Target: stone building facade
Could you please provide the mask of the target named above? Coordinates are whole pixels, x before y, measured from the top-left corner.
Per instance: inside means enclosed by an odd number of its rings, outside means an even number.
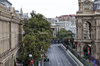
[[[58,22],[60,21],[56,18],[47,18],[47,21],[51,23],[51,30],[54,37],[56,37],[57,33],[59,33],[57,32],[61,30],[59,29],[65,28],[65,23],[63,22]]]
[[[22,17],[22,13],[20,13],[20,17],[16,14],[15,9],[13,7],[6,9],[6,7],[4,5],[0,4],[0,66],[14,66],[14,61],[16,61],[16,57],[17,58],[20,47],[19,46],[19,41],[23,40],[22,39],[22,21],[23,21]]]
[[[74,14],[72,15],[66,15],[56,16],[56,19],[57,17],[59,21],[69,21],[73,23],[75,23],[75,15]]]
[[[75,15],[62,15],[60,16],[56,16],[56,18],[47,18],[48,22],[52,23],[51,24],[51,28],[53,36],[56,37],[56,36],[58,32],[59,30],[60,32],[60,29],[64,28],[64,29],[72,31],[73,35],[74,38],[76,34],[76,26],[75,19]]]
[[[93,57],[95,57],[95,58],[100,60],[100,34],[99,36],[100,32],[100,0],[94,0],[96,1],[88,0],[78,0],[79,5],[79,9],[76,14],[76,33],[77,31],[76,35],[77,33],[75,41],[78,43],[80,43],[80,47],[79,49],[77,44],[77,51],[81,56],[90,55]],[[90,51],[88,54],[88,49],[87,51],[88,46],[90,48],[89,51]]]

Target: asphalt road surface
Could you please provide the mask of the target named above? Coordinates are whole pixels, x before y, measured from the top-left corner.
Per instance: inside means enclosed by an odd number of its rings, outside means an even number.
[[[66,51],[60,46],[63,44],[52,44],[50,49],[49,47],[48,53],[47,51],[46,54],[49,58],[49,62],[44,62],[44,66],[78,66],[76,62],[70,57],[68,53],[64,52]]]

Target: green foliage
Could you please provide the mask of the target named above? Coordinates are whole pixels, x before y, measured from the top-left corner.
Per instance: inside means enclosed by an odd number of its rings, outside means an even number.
[[[87,55],[88,56],[84,56],[83,58],[88,59],[89,56]]]
[[[24,65],[28,66],[28,65],[31,59],[32,61],[32,59],[35,60],[35,66],[37,66],[37,61],[43,60],[41,58],[41,54],[45,54],[43,55],[46,56],[45,53],[45,51],[48,51],[48,49],[50,46],[50,42],[53,37],[51,33],[51,28],[50,23],[46,20],[42,14],[37,14],[33,11],[32,10],[31,17],[31,18],[27,20],[26,18],[24,21],[24,23],[23,28],[25,32],[24,34],[24,38],[21,44],[21,50],[19,58],[20,62],[22,62]],[[31,54],[34,56],[31,58],[29,58],[29,54]]]
[[[64,29],[62,29],[58,32],[57,36],[60,40],[67,44],[72,44],[73,40],[72,33],[71,31],[68,31]],[[70,38],[70,43],[68,42],[68,38]]]

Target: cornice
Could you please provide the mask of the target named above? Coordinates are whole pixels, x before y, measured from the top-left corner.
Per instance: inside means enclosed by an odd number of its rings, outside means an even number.
[[[82,1],[78,3],[85,3],[90,2],[88,3],[93,3],[93,1],[85,0],[86,1]]]
[[[7,18],[11,18],[11,16],[9,12],[7,12],[1,11],[1,12],[0,16],[7,17]]]
[[[4,21],[9,22],[10,20],[11,19],[1,16],[0,17],[0,21]]]

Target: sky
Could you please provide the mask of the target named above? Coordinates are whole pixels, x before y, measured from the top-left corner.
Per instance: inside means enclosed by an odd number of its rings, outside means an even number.
[[[50,18],[55,18],[57,16],[63,15],[76,14],[76,11],[78,11],[78,0],[7,0],[11,2],[13,7],[15,7],[16,10],[20,10],[20,8],[22,8],[24,13],[28,12],[29,14],[33,11],[32,10],[36,11],[36,13],[40,13],[44,15],[45,17]]]

